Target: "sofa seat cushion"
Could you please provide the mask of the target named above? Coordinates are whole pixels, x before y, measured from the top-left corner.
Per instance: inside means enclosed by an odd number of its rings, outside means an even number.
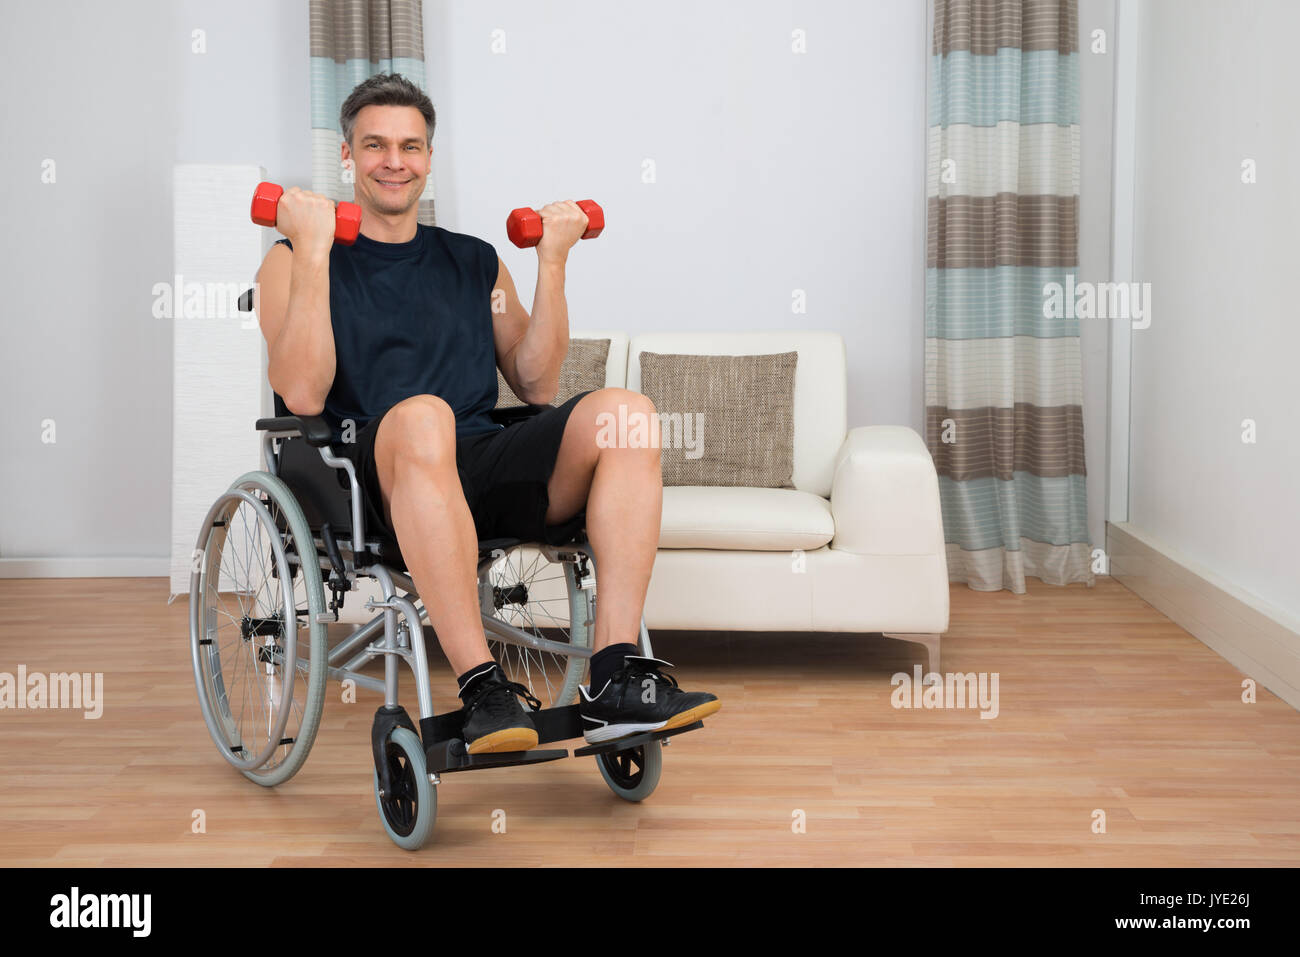
[[[815,549],[827,544],[835,534],[829,500],[808,492],[791,489],[731,487],[678,486],[664,488],[660,548],[691,548],[749,550]]]

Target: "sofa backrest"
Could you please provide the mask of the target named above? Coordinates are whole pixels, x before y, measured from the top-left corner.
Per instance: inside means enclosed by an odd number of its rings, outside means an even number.
[[[838,333],[818,331],[768,331],[736,333],[693,332],[656,333],[633,336],[628,344],[626,388],[640,392],[640,352],[698,355],[755,355],[797,351],[794,393],[793,484],[797,489],[828,497],[830,493],[835,459],[845,437],[847,425],[846,359],[843,339]]]
[[[570,339],[610,339],[610,344],[607,357],[605,386],[624,388],[626,381],[629,336],[626,332],[603,331],[576,331],[570,330]]]

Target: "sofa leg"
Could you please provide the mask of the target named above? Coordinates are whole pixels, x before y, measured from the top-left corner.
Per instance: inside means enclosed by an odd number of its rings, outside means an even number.
[[[940,642],[941,636],[937,634],[909,633],[904,634],[896,633],[882,633],[883,637],[922,644],[928,649],[929,672],[939,673],[940,657]]]

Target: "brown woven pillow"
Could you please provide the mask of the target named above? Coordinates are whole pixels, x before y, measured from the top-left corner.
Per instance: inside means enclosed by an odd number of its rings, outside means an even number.
[[[557,394],[551,405],[557,406],[580,393],[604,388],[606,381],[606,368],[610,343],[610,339],[571,339],[568,351],[561,367]],[[526,405],[515,396],[498,369],[498,400],[496,408],[511,408]]]
[[[640,353],[642,393],[653,401],[661,419],[663,485],[731,486],[793,488],[793,396],[797,351],[775,354],[739,356]]]

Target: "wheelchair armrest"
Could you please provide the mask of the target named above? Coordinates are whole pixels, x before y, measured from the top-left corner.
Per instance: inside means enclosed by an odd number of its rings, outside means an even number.
[[[496,408],[490,410],[489,415],[495,423],[508,426],[554,407],[550,405],[525,405],[512,407]]]
[[[328,446],[332,440],[332,433],[328,424],[319,416],[283,416],[256,420],[255,427],[258,431],[277,431],[296,432],[303,436],[309,445],[316,447]]]

